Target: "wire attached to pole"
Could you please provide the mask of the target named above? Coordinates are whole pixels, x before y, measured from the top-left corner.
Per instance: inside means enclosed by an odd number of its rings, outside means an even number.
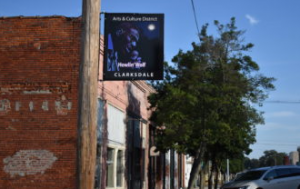
[[[200,32],[198,24],[198,20],[197,19],[195,7],[194,2],[195,1],[191,0],[192,7],[195,21],[197,30],[198,34],[197,32],[200,43],[201,41],[200,36]]]

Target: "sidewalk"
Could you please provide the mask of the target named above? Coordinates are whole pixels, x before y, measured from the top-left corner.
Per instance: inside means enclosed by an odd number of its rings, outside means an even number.
[[[205,186],[204,189],[208,189],[208,186]],[[199,187],[195,187],[197,188],[193,188],[196,189],[201,189]],[[221,187],[219,186],[218,186],[218,189]],[[214,188],[214,187],[213,186],[213,188]]]

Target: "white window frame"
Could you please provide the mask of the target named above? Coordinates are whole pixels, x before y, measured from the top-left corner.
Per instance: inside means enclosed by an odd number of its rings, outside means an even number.
[[[116,145],[109,144],[107,147],[107,148],[111,148],[114,149],[113,166],[113,187],[106,186],[107,189],[124,189],[125,187],[125,147]],[[120,187],[117,186],[117,168],[118,156],[118,151],[122,151],[123,152],[122,165],[123,170],[122,179],[122,183]],[[107,178],[107,173],[106,176]]]

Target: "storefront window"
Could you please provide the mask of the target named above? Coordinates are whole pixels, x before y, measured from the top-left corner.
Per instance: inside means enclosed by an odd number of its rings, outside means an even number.
[[[106,178],[107,180],[106,184],[107,182],[107,187],[114,187],[114,149],[112,148],[108,148],[107,151],[107,174]]]
[[[124,171],[123,166],[123,152],[122,150],[118,150],[117,159],[117,187],[122,187],[123,185],[123,169]]]

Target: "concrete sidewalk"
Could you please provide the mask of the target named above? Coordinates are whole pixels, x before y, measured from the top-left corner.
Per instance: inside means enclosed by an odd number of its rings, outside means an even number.
[[[208,186],[206,186],[202,189],[208,189]],[[200,189],[200,187],[195,187],[197,188],[193,188],[196,189]],[[218,186],[218,189],[220,189],[221,186]],[[212,188],[214,189],[214,187]]]

